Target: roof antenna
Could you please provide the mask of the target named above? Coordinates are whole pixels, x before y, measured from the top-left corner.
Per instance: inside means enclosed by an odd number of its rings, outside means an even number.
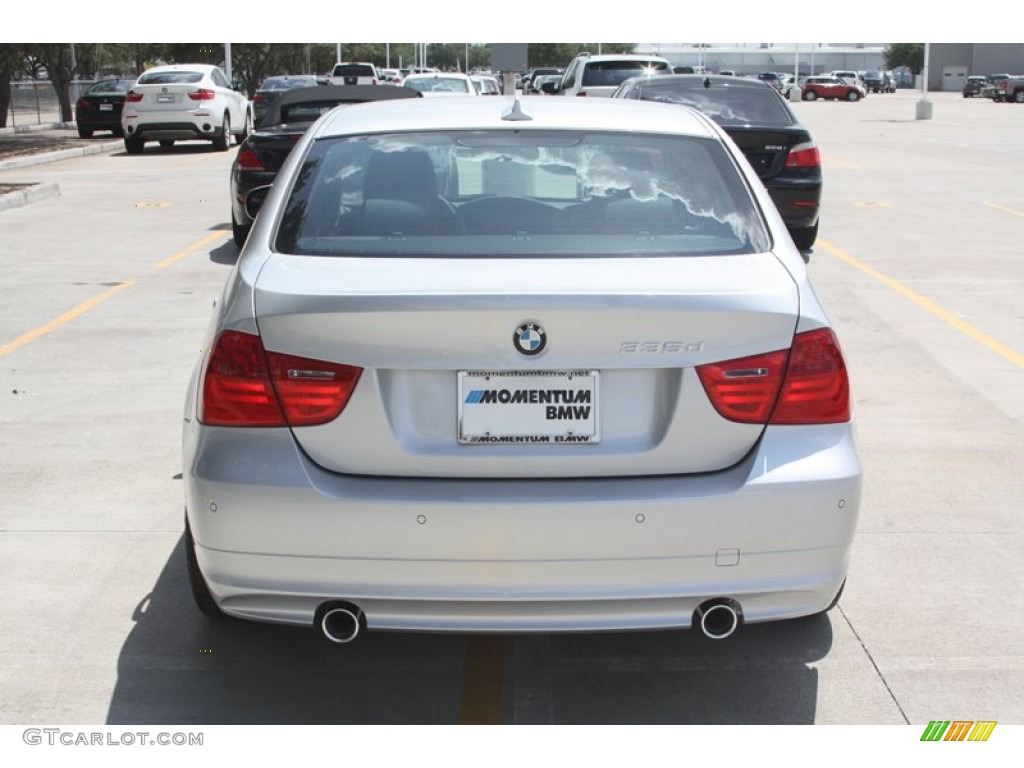
[[[502,113],[501,119],[507,121],[531,121],[533,118],[522,111],[522,107],[519,97],[515,95],[513,103],[509,109]]]

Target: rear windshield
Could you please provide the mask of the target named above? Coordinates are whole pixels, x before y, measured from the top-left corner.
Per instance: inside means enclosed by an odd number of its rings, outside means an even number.
[[[655,80],[638,86],[639,99],[689,105],[698,109],[722,125],[792,126],[795,122],[793,116],[774,90],[761,86],[755,87],[720,84],[709,81],[709,87],[703,87],[703,81],[688,84],[672,83],[661,83]]]
[[[281,123],[314,122],[343,101],[339,101],[330,102],[316,101],[295,103],[279,106]]]
[[[199,72],[179,71],[172,72],[162,72],[145,74],[140,77],[138,81],[138,85],[163,84],[188,84],[200,82],[203,78],[203,73]]]
[[[375,73],[373,68],[369,65],[353,64],[348,64],[344,65],[339,65],[334,68],[333,76],[338,77],[373,77]]]
[[[117,79],[97,82],[84,93],[87,95],[123,95],[133,86],[135,81],[128,79]]]
[[[465,79],[440,76],[430,76],[426,77],[411,77],[406,79],[403,86],[422,92],[454,93],[469,94],[469,83]]]
[[[589,62],[585,65],[582,80],[582,86],[617,86],[629,78],[645,74],[673,74],[671,69],[665,62],[649,61],[617,61]]]
[[[504,130],[358,136],[317,140],[311,147],[292,188],[279,225],[275,249],[287,253],[309,255],[556,257],[706,255],[760,252],[769,247],[764,225],[748,190],[723,145],[713,139],[639,134]]]
[[[282,91],[302,87],[311,87],[316,85],[316,79],[311,77],[308,78],[294,77],[292,78],[268,78],[259,87],[259,91]]]

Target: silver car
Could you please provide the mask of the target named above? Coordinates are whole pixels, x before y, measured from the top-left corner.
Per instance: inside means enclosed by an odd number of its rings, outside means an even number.
[[[204,613],[315,627],[340,644],[368,630],[496,632],[605,631],[699,627],[711,638],[725,638],[742,624],[812,615],[832,607],[844,583],[859,508],[861,480],[844,358],[800,256],[759,179],[717,124],[689,108],[634,100],[500,99],[383,101],[331,111],[308,130],[277,177],[217,306],[187,394],[183,440],[188,565],[194,597]]]

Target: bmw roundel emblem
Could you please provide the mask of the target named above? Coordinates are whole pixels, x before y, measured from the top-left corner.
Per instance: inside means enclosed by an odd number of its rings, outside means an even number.
[[[526,322],[517,327],[513,335],[513,342],[516,349],[521,353],[528,356],[536,355],[540,353],[545,349],[547,341],[546,333],[541,326],[536,323],[530,322]]]

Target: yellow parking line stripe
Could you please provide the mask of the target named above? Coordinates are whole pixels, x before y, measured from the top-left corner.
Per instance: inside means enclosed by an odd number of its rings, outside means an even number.
[[[927,298],[892,278],[871,267],[827,242],[819,238],[815,244],[858,270],[882,283],[987,348],[1019,367],[1024,368],[1024,355],[978,330]]]
[[[837,159],[833,157],[826,156],[822,156],[822,162],[826,165],[835,165],[841,168],[853,170],[861,170],[861,166],[847,161]]]
[[[158,262],[152,269],[157,270],[162,269],[184,258],[191,253],[203,247],[218,238],[224,237],[224,232],[218,229],[207,236],[189,246],[183,250]]]
[[[985,202],[985,205],[994,209],[1011,214],[1012,215],[1020,217],[1024,217],[1024,212],[1019,211],[992,203],[988,202]]]
[[[485,725],[502,724],[503,674],[503,650],[504,640],[501,636],[491,635],[469,635],[467,642],[464,670],[461,710],[459,725]]]
[[[54,331],[90,309],[105,301],[114,295],[132,286],[137,282],[137,278],[132,278],[101,293],[81,303],[45,324],[23,334],[11,342],[0,347],[0,358],[35,340]]]
[[[0,347],[0,357],[4,357],[29,343],[58,329],[77,317],[105,301],[114,295],[138,283],[138,278],[131,278],[77,305],[71,309],[42,325],[23,334],[12,341]],[[150,270],[159,270],[171,265],[216,239],[224,237],[224,230],[216,230],[179,252],[162,260],[153,266]]]

